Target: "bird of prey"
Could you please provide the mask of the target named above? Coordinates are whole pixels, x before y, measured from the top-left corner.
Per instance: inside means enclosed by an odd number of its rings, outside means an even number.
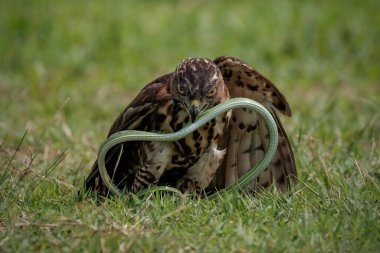
[[[107,170],[114,183],[120,190],[135,193],[152,185],[164,185],[174,187],[184,192],[193,193],[210,193],[231,185],[263,158],[269,143],[269,134],[263,119],[255,111],[244,109],[235,109],[215,118],[184,138],[176,142],[129,142],[118,145],[109,151],[106,157]],[[194,121],[200,113],[232,97],[247,97],[264,105],[274,117],[279,130],[279,143],[275,156],[270,164],[265,170],[249,187],[253,190],[267,187],[274,182],[277,188],[281,190],[289,188],[291,182],[296,176],[296,169],[292,147],[277,114],[277,111],[287,116],[291,116],[291,110],[285,98],[272,82],[243,61],[233,57],[221,56],[212,61],[204,58],[191,58],[183,60],[176,68],[174,72],[159,77],[145,86],[141,91],[117,118],[110,129],[108,136],[122,130],[139,130],[170,133],[180,130],[183,126]],[[85,182],[85,190],[92,190],[103,196],[109,195],[109,191],[101,179],[96,160],[91,172]]]

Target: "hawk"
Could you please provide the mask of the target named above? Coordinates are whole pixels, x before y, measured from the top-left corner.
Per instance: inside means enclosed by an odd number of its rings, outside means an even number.
[[[269,143],[269,133],[264,122],[255,111],[244,109],[237,109],[220,115],[184,138],[176,142],[129,142],[118,145],[109,151],[106,157],[107,170],[115,185],[121,190],[135,193],[152,185],[163,185],[175,187],[183,192],[196,193],[210,193],[223,188],[233,183],[263,158]],[[138,130],[169,133],[180,130],[183,126],[196,120],[198,114],[233,97],[247,97],[264,105],[274,117],[277,123],[279,134],[279,143],[276,154],[271,163],[250,187],[253,191],[267,187],[273,183],[281,190],[289,188],[291,180],[296,177],[296,169],[292,147],[277,114],[276,110],[287,116],[291,116],[291,110],[285,98],[272,82],[243,61],[233,57],[221,56],[212,61],[204,58],[191,58],[183,60],[176,68],[174,72],[161,76],[146,85],[136,97],[117,118],[110,129],[108,136],[122,130]],[[103,182],[95,160],[91,173],[85,181],[85,190],[91,190],[107,197],[109,191]]]

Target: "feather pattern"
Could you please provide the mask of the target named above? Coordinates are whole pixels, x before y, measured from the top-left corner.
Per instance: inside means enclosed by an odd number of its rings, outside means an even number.
[[[171,132],[177,131],[196,117],[200,110],[204,110],[233,97],[245,97],[250,98],[264,105],[272,114],[276,121],[279,133],[279,144],[274,158],[266,170],[260,175],[256,181],[251,183],[250,188],[255,191],[262,187],[266,187],[273,183],[281,190],[289,188],[291,179],[296,177],[296,168],[291,145],[277,114],[278,112],[291,117],[291,110],[285,98],[270,80],[242,61],[234,57],[222,56],[212,61],[200,58],[184,59],[174,72],[164,75],[147,84],[136,97],[117,118],[110,129],[108,136],[122,130],[137,130]],[[269,133],[264,121],[252,110],[238,109],[217,117],[183,139],[173,143],[141,142],[130,142],[119,145],[110,150],[106,158],[106,166],[109,174],[119,189],[135,192],[152,184],[170,185],[183,191],[202,192],[211,192],[233,184],[263,158],[269,143]],[[85,189],[90,189],[107,197],[108,190],[101,179],[96,160],[85,183]]]
[[[259,102],[269,110],[275,119],[278,127],[279,135],[279,143],[276,154],[271,163],[259,177],[255,182],[251,183],[250,188],[253,190],[257,190],[262,187],[268,187],[274,181],[278,189],[282,190],[290,187],[290,180],[295,178],[297,174],[293,153],[290,142],[286,134],[278,116],[276,110],[287,116],[291,116],[291,111],[288,103],[285,98],[272,82],[246,63],[234,57],[222,56],[214,60],[221,71],[231,97],[246,97]],[[264,121],[254,111],[243,109],[237,109],[232,112],[231,122],[223,139],[220,144],[221,149],[227,148],[225,160],[219,168],[215,177],[209,188],[223,188],[232,184],[249,170],[256,164],[262,160],[268,147],[269,141],[269,133]]]

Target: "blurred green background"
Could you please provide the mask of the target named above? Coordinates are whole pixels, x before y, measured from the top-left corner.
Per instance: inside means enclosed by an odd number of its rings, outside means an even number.
[[[3,1],[0,5],[0,132],[6,146],[14,147],[26,128],[29,149],[33,152],[44,153],[50,160],[58,151],[68,149],[69,153],[64,166],[74,170],[79,166],[86,165],[79,173],[84,176],[113,120],[144,85],[158,76],[172,71],[181,60],[187,57],[203,57],[212,59],[221,55],[230,55],[243,59],[272,80],[287,97],[294,112],[294,118],[284,123],[297,147],[305,136],[345,148],[351,145],[345,142],[354,138],[369,152],[379,124],[374,118],[378,119],[380,63],[380,1],[301,1],[79,1]],[[373,121],[370,130],[365,130],[366,124]]]
[[[285,121],[292,137],[301,132],[307,132],[316,138],[330,137],[330,142],[340,141],[334,132],[341,131],[353,124],[363,127],[377,110],[379,104],[380,28],[379,1],[309,1],[100,1],[2,1],[0,9],[0,116],[0,137],[9,145],[20,138],[25,129],[29,129],[28,140],[32,152],[69,149],[68,164],[90,163],[113,120],[143,86],[158,76],[172,71],[181,60],[187,57],[203,57],[213,59],[221,55],[230,55],[243,59],[271,79],[288,98],[294,113],[294,119]],[[329,122],[326,114],[333,115]],[[316,131],[321,126],[325,131]]]
[[[259,252],[332,251],[374,252],[379,249],[380,143],[380,0],[353,1],[261,1],[100,1],[69,0],[43,1],[2,0],[0,6],[0,247],[11,252],[54,250],[83,252],[109,248],[115,251],[133,246],[135,252],[226,251],[249,252],[254,246]],[[230,198],[226,201],[197,203],[190,200],[179,206],[172,200],[145,201],[136,205],[125,200],[107,202],[100,206],[90,200],[78,202],[76,196],[114,119],[146,83],[163,74],[173,71],[181,60],[188,57],[203,57],[213,59],[221,55],[240,57],[274,82],[287,98],[293,111],[293,117],[283,121],[294,148],[300,181],[289,194],[264,194],[258,198]],[[16,148],[27,128],[28,132],[20,148]],[[125,232],[132,243],[125,245]]]

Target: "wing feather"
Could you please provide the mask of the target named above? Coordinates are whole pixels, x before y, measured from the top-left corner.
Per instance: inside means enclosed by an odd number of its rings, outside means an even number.
[[[296,169],[292,147],[278,116],[276,110],[287,116],[291,116],[291,110],[286,99],[272,82],[246,63],[234,57],[223,56],[213,60],[220,69],[229,91],[231,97],[247,97],[259,102],[265,106],[271,113],[275,119],[279,130],[279,145],[276,153],[271,163],[268,167],[250,187],[256,190],[261,187],[267,187],[274,182],[279,189],[285,189],[290,187],[290,179],[296,177]],[[225,160],[221,165],[213,182],[212,187],[221,188],[225,187],[235,182],[237,178],[244,174],[260,161],[262,160],[269,144],[269,135],[268,130],[263,119],[258,116],[254,111],[243,109],[233,110],[232,119],[220,147],[228,149]]]
[[[152,116],[160,105],[172,99],[169,89],[169,85],[173,74],[168,74],[158,78],[146,85],[136,97],[115,120],[107,136],[122,130],[144,130],[151,131],[155,129],[145,129],[143,123],[147,121],[151,121]],[[138,143],[135,142],[131,143],[126,143],[116,146],[108,152],[106,159],[106,165],[109,173],[117,185],[125,181],[128,185],[132,179],[128,170],[132,170],[137,165],[138,161],[133,160],[133,157],[138,157],[139,154],[135,154],[138,150],[136,146]],[[94,163],[90,174],[85,181],[85,190],[91,189],[98,192],[103,195],[108,195],[108,189],[103,183],[101,179],[96,159]],[[126,159],[119,159],[122,157],[122,153],[132,154]],[[124,170],[118,168],[129,168]]]

